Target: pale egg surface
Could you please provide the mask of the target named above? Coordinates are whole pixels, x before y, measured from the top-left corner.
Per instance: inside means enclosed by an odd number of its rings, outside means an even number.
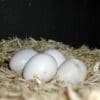
[[[81,76],[81,80],[84,81],[87,75],[88,71],[87,70],[87,65],[86,67],[85,63],[78,59],[70,59],[71,62],[75,63],[76,66],[79,70]]]
[[[37,76],[41,81],[45,82],[49,81],[53,78],[57,71],[57,64],[54,58],[53,57],[43,53],[41,53],[37,55],[36,56],[31,58],[27,63],[25,66],[25,68],[23,74],[24,79],[29,80],[34,80]]]
[[[11,59],[9,65],[11,69],[12,70],[19,73],[20,71],[21,73],[23,69],[28,60],[33,56],[34,56],[39,53],[36,52],[36,51],[30,48],[24,48],[26,49],[22,49],[15,53]]]
[[[56,62],[57,62],[58,68],[59,68],[62,63],[66,60],[63,53],[62,54],[59,50],[55,49],[51,49],[53,48],[49,49],[48,49],[43,52],[55,58]]]
[[[76,84],[80,82],[81,81],[80,77],[81,79],[80,74],[80,73],[78,69],[74,63],[69,60],[67,61],[65,61],[60,67],[57,73],[57,79],[61,81],[72,83],[72,84]]]

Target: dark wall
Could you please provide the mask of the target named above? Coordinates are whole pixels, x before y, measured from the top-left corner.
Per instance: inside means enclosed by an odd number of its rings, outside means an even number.
[[[69,44],[76,46],[81,46],[79,45],[86,44],[91,46],[95,46],[98,45],[99,47],[99,42],[97,38],[98,36],[96,32],[97,29],[95,29],[96,25],[96,16],[95,12],[96,8],[96,2],[87,0],[0,0],[0,38],[5,38],[9,36],[12,36],[17,35],[20,37],[25,37],[25,33],[27,33],[28,36],[32,36],[36,38],[43,37],[48,39],[49,38],[54,39],[58,41],[62,41]],[[13,34],[9,33],[12,32]]]
[[[0,17],[0,24],[3,25],[2,28],[2,30],[11,31],[17,31],[15,32],[24,31],[38,33],[50,32],[54,32],[56,29],[55,25],[56,21],[55,16],[56,18],[55,7],[55,2],[54,4],[53,0],[3,0],[1,3],[0,14],[1,12]]]

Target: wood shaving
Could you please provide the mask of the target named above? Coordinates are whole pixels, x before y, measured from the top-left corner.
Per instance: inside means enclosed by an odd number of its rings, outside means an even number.
[[[64,43],[52,40],[46,40],[42,38],[40,39],[42,40],[35,40],[35,39],[31,37],[23,40],[19,38],[15,37],[14,38],[10,38],[6,40],[2,39],[0,42],[0,100],[100,100],[100,57],[100,50],[98,49],[91,50],[86,46],[84,45],[77,49]],[[64,54],[66,58],[77,58],[81,60],[86,64],[88,69],[88,73],[87,77],[85,81],[77,85],[74,85],[56,81],[57,80],[53,80],[47,83],[41,83],[41,81],[37,79],[34,81],[28,81],[24,80],[21,74],[18,74],[10,70],[9,66],[9,62],[13,54],[21,48],[32,48],[38,51],[39,52],[41,52],[49,48],[55,48],[59,50]]]

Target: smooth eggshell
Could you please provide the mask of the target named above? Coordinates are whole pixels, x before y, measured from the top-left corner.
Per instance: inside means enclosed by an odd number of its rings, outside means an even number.
[[[68,60],[64,62],[60,67],[57,73],[57,79],[62,81],[67,82],[74,84],[81,83],[79,82],[83,81],[81,78],[82,76],[80,72],[80,70],[74,62],[70,60]]]
[[[73,64],[74,62],[76,66],[79,70],[81,77],[81,81],[84,81],[87,75],[87,67],[84,62],[78,59],[70,59],[71,62],[72,60]]]
[[[43,52],[55,58],[56,62],[57,62],[58,68],[59,68],[62,63],[66,60],[63,54],[63,52],[62,54],[59,50],[51,48],[52,49],[48,49]]]
[[[19,73],[23,71],[21,70],[23,70],[25,65],[27,62],[31,57],[36,55],[38,53],[36,51],[30,48],[24,48],[26,49],[22,49],[15,53],[11,59],[9,65],[11,69],[12,70]]]
[[[41,81],[45,82],[50,81],[56,73],[57,71],[57,64],[54,58],[53,57],[43,53],[41,53],[37,55],[36,56],[31,58],[27,63],[25,66],[25,68],[23,74],[24,79],[29,80],[34,80],[37,76]]]

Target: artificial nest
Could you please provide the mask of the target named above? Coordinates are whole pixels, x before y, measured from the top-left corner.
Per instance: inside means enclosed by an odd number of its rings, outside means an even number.
[[[32,38],[28,38],[23,40],[18,38],[11,38],[7,40],[1,40],[0,43],[0,100],[100,100],[100,58],[100,50],[98,49],[91,50],[86,46],[84,46],[84,45],[79,48],[76,49],[72,47],[61,42],[57,42],[53,40],[46,40],[42,38],[41,40],[36,40]],[[39,81],[27,81],[23,79],[22,75],[18,74],[14,72],[9,69],[9,61],[14,53],[21,48],[32,48],[40,52],[48,48],[55,48],[60,50],[64,54],[66,58],[70,57],[74,57],[79,59],[83,61],[87,65],[88,69],[88,73],[87,77],[85,81],[79,84],[75,85],[65,83],[56,81],[57,80],[53,80],[50,82],[46,83],[42,83]]]

